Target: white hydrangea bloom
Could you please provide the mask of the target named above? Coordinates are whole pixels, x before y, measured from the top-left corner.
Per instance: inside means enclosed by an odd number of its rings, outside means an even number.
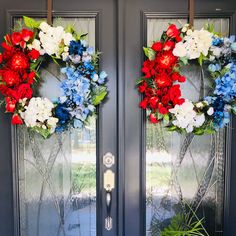
[[[65,55],[60,55],[64,52],[68,52],[70,43],[73,40],[75,40],[72,34],[70,33],[66,33],[63,27],[59,26],[55,27],[53,27],[44,22],[42,22],[40,26],[41,31],[39,33],[39,37],[42,49],[49,55],[55,55],[58,57],[63,57],[63,59],[66,59]],[[60,50],[63,49],[62,51]]]
[[[57,118],[53,117],[52,110],[54,108],[54,104],[49,100],[47,98],[35,97],[37,98],[34,97],[30,99],[29,104],[25,107],[25,111],[20,114],[25,123],[27,127],[37,127],[45,129],[49,129],[51,133],[53,133],[56,127],[58,120]]]
[[[203,29],[199,30],[194,30],[193,32],[191,29],[187,30],[186,36],[183,38],[182,42],[177,43],[174,50],[173,49],[173,54],[178,57],[182,57],[185,56],[190,59],[195,59],[200,57],[201,53],[205,56],[207,56],[212,43],[212,38],[213,34],[208,31]]]
[[[194,106],[192,102],[188,100],[184,100],[186,101],[181,105],[177,105],[173,108],[169,110],[172,114],[174,114],[176,119],[172,122],[174,125],[180,128],[185,129],[188,133],[192,132],[195,127],[199,127],[202,126],[205,121],[205,115],[203,114],[197,114],[194,110]]]
[[[187,50],[183,42],[178,42],[175,46],[174,51],[173,49],[173,53],[175,56],[182,57],[186,57],[187,55]]]
[[[51,26],[45,22],[42,22],[39,27],[44,33],[47,33]]]

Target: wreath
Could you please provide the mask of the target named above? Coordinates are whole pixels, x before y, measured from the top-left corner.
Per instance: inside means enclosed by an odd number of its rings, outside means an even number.
[[[20,31],[16,31],[3,37],[6,41],[2,43],[3,53],[0,53],[0,91],[4,98],[3,102],[7,113],[13,113],[11,123],[14,125],[24,125],[40,134],[46,139],[55,132],[62,132],[71,128],[82,128],[89,122],[89,117],[93,116],[96,110],[96,106],[102,102],[107,93],[106,80],[107,74],[103,71],[99,73],[98,67],[99,53],[94,50],[84,39],[86,35],[80,35],[70,26],[64,28],[60,26],[54,27],[43,21],[42,22],[36,21],[28,17],[23,17],[25,27]],[[59,66],[64,77],[60,83],[61,91],[60,97],[56,98],[52,101],[45,97],[38,96],[39,92],[39,86],[43,80],[40,75],[40,70],[43,64],[53,61]]]
[[[154,42],[151,47],[144,47],[144,52],[147,57],[143,64],[142,69],[143,77],[137,80],[138,90],[143,95],[140,104],[141,108],[148,111],[147,114],[151,123],[155,123],[163,122],[169,131],[176,131],[182,133],[193,133],[198,135],[207,134],[211,134],[224,127],[230,122],[230,113],[236,113],[236,62],[235,57],[236,47],[235,36],[228,37],[221,37],[218,33],[214,32],[213,26],[207,25],[204,29],[198,30],[194,29],[188,24],[179,29],[172,23],[162,35],[160,41]],[[197,64],[201,69],[201,91],[204,91],[204,84],[209,84],[207,94],[201,93],[201,97],[199,101],[192,101],[182,97],[181,86],[188,79],[183,74],[183,68],[190,69],[191,64]],[[207,71],[207,82],[204,75]]]

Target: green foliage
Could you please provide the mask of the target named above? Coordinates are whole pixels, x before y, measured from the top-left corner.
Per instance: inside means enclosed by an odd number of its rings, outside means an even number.
[[[142,82],[146,79],[142,77],[136,80],[136,85],[138,85],[142,83]]]
[[[198,59],[199,65],[202,66],[203,65],[203,61],[206,60],[208,60],[208,58],[201,53],[199,58]]]
[[[31,29],[39,28],[41,22],[37,21],[36,21],[33,19],[29,17],[25,16],[23,16],[23,18],[25,26]]]
[[[80,193],[89,189],[96,189],[96,165],[94,164],[73,164],[72,167],[72,187],[73,193]]]
[[[147,58],[148,56],[149,60],[154,60],[155,58],[155,54],[156,54],[154,50],[148,47],[143,47],[144,53],[146,56]]]
[[[93,97],[92,103],[96,106],[96,105],[100,104],[107,94],[107,88],[104,86],[102,86],[95,90]]]
[[[50,129],[45,129],[38,127],[35,126],[35,127],[29,129],[31,130],[38,133],[45,139],[49,138],[51,135],[50,131],[48,130]]]
[[[173,217],[169,226],[164,229],[161,233],[161,236],[205,236],[204,232],[205,230],[202,223],[203,223],[203,219],[194,221],[190,223],[187,223],[187,217],[183,214],[177,214],[177,215]]]
[[[100,52],[96,51],[96,53],[94,53],[93,57],[92,55],[92,63],[96,70],[99,70],[99,56],[102,54]]]

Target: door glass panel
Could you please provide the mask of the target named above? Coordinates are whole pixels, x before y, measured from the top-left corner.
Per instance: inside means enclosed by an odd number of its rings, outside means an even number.
[[[20,236],[96,236],[96,125],[95,118],[91,118],[91,125],[82,131],[76,130],[62,134],[56,134],[47,140],[43,140],[39,135],[31,132],[24,128],[17,129],[18,151],[19,192],[20,214]],[[58,97],[60,92],[59,85],[61,78],[59,68],[53,64],[49,64],[47,67],[42,69],[41,75],[44,80],[40,91],[41,95],[52,99]],[[95,46],[95,18],[78,18],[74,19],[70,18],[61,19],[55,19],[54,23],[58,25],[64,25],[73,24],[77,31],[83,33],[88,33],[87,40],[91,46]]]
[[[153,236],[160,235],[161,230],[169,224],[172,217],[180,212],[181,210],[186,209],[186,204],[191,206],[194,211],[196,210],[200,218],[204,217],[207,230],[210,236],[217,235],[222,235],[223,230],[224,164],[225,131],[221,131],[214,135],[197,136],[187,135],[180,135],[176,133],[170,133],[161,125],[154,125],[147,122],[146,133],[146,236]],[[169,23],[174,23],[179,27],[188,21],[181,19],[148,19],[147,24],[147,45],[160,38],[162,31],[166,29]],[[199,99],[199,68],[193,67],[184,72],[189,81],[182,86],[183,97],[187,97],[195,101]],[[206,20],[215,25],[215,29],[225,35],[229,34],[229,19],[195,19],[195,29],[202,28]]]

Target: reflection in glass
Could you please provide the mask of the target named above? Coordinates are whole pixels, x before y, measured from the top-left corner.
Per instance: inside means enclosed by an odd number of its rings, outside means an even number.
[[[17,129],[18,141],[18,162],[19,184],[20,224],[20,236],[96,236],[96,123],[94,117],[91,121],[91,125],[82,131],[76,130],[60,134],[55,134],[47,140],[43,140],[41,136],[22,127]],[[41,75],[44,80],[40,89],[41,96],[45,96],[53,100],[60,95],[59,83],[63,78],[60,73],[59,67],[53,63],[46,66],[41,69]],[[66,24],[73,23],[79,32],[88,32],[90,45],[94,47],[95,39],[95,19],[89,18],[82,18],[72,19],[68,18],[66,19],[57,19],[56,24],[63,22]]]
[[[224,141],[225,133],[221,131],[215,135],[195,136],[191,134],[183,135],[167,132],[162,125],[153,125],[148,123],[146,133],[146,233],[147,236],[159,236],[162,229],[168,226],[172,217],[180,212],[184,212],[189,204],[193,210],[197,212],[200,218],[204,217],[206,227],[210,236],[223,234],[223,209],[224,175],[224,149],[225,145]],[[199,90],[201,81],[199,80],[201,71],[198,67],[192,66],[191,68],[185,69],[184,73],[189,80],[182,87],[184,97],[188,97],[194,101],[198,100],[201,92]],[[168,27],[168,23],[172,22],[180,26],[186,22],[185,20],[155,19],[149,19],[148,24],[147,41],[149,45],[159,37],[162,31]],[[214,19],[209,21],[215,24],[218,31],[226,35],[229,33],[228,19]],[[201,28],[205,20],[195,20],[195,28]],[[206,83],[204,93],[207,94],[208,86]]]

